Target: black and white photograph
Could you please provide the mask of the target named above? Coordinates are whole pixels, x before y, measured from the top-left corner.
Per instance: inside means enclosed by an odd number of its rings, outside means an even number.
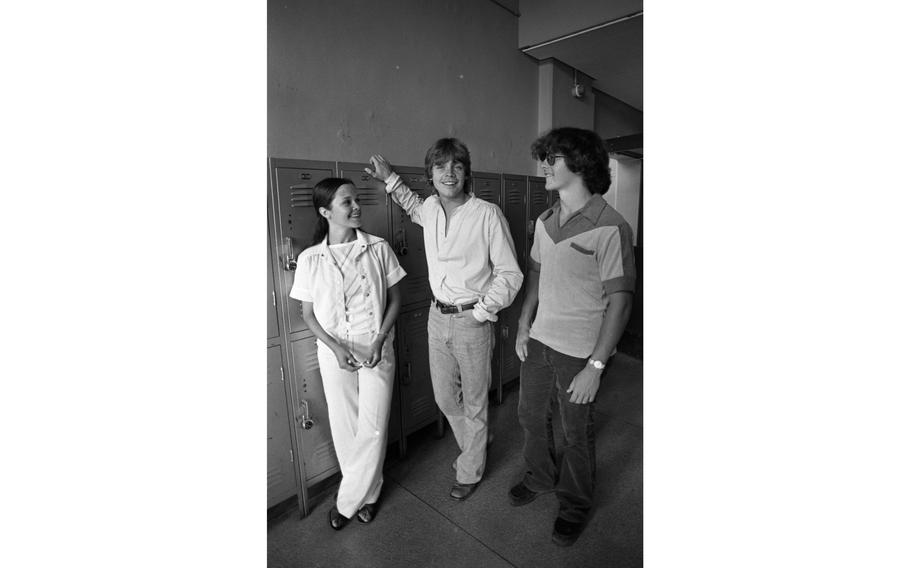
[[[50,0],[4,5],[0,49],[4,80],[0,144],[3,350],[0,356],[1,566],[186,567],[722,568],[910,567],[907,332],[910,315],[906,167],[910,85],[905,79],[907,9],[893,3],[582,0],[272,0],[236,3],[164,0],[151,4]]]
[[[268,566],[642,566],[643,166],[642,42],[644,13],[641,2],[420,1],[386,3],[273,1],[268,4],[269,315]]]

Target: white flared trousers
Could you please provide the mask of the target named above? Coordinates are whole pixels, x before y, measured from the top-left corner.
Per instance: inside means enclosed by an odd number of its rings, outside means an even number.
[[[395,364],[392,333],[384,343],[381,362],[372,369],[362,368],[353,373],[340,369],[332,351],[320,341],[317,341],[317,353],[328,409],[332,438],[342,476],[336,503],[339,513],[349,518],[353,517],[363,505],[374,503],[378,500],[383,481],[382,468],[385,455]],[[359,361],[367,359],[374,334],[349,335],[339,341],[347,346]]]

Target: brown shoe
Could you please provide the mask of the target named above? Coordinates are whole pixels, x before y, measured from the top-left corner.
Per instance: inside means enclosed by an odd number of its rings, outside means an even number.
[[[478,484],[477,483],[469,484],[463,484],[456,482],[452,488],[450,493],[450,497],[455,500],[462,501],[468,498],[475,490]]]

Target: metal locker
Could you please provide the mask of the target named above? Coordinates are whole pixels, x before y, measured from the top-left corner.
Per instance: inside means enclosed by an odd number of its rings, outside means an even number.
[[[528,226],[527,220],[528,182],[527,176],[503,174],[503,211],[509,225],[511,235],[515,244],[519,265],[523,273],[527,276],[527,258],[530,248],[527,232]],[[494,361],[498,361],[500,382],[497,391],[498,402],[502,403],[502,386],[519,377],[520,361],[515,352],[515,335],[524,295],[523,288],[510,306],[499,314],[497,343],[498,357],[494,357]]]
[[[545,188],[545,178],[534,176],[528,176],[528,193],[527,232],[527,249],[529,258],[534,235],[534,228],[537,218],[558,199],[558,192],[554,191],[547,191]]]
[[[277,305],[277,295],[274,284],[272,255],[270,246],[267,252],[268,265],[267,288],[267,339],[275,338],[279,336],[279,329]]]
[[[498,342],[502,350],[499,358],[501,382],[499,396],[500,402],[502,397],[501,386],[519,378],[521,362],[515,352],[515,340],[521,308],[524,297],[520,292],[514,303],[500,314],[499,325],[500,334]]]
[[[291,435],[289,427],[285,388],[280,345],[267,348],[267,463],[268,481],[267,492],[268,508],[273,506],[297,493],[293,459]]]
[[[429,306],[400,314],[397,320],[397,337],[399,380],[401,396],[402,435],[405,436],[437,420],[439,411],[435,401],[430,375],[428,345],[427,325]]]
[[[399,441],[399,455],[403,455],[404,447],[402,440],[401,410],[399,381],[395,380],[393,384],[393,390],[391,400],[388,429],[388,433],[387,446]],[[396,367],[397,365],[397,352],[396,354]]]
[[[529,250],[527,243],[527,205],[528,177],[511,174],[503,174],[503,201],[502,210],[509,225],[510,231],[516,250],[519,266],[524,274],[526,271],[527,255]]]
[[[287,319],[289,333],[305,330],[306,325],[301,316],[301,302],[286,297],[292,286],[297,256],[311,245],[316,217],[312,199],[314,185],[326,177],[335,177],[334,162],[271,158],[269,160],[273,199],[277,208],[277,245],[278,249],[280,282],[279,292],[285,295],[288,304]]]
[[[402,293],[402,309],[406,310],[429,304],[432,294],[428,279],[428,272],[422,227],[412,221],[402,208],[391,203],[391,238],[390,243],[407,275],[399,285]],[[424,170],[414,167],[396,167],[394,169],[410,189],[425,199],[434,193],[432,181],[427,181]]]
[[[339,177],[351,179],[357,189],[358,197],[361,209],[362,230],[391,242],[389,228],[389,199],[385,191],[385,184],[375,179],[363,170],[371,164],[361,163],[339,162],[338,167]]]
[[[474,171],[472,174],[472,191],[474,196],[494,204],[502,209],[502,186],[501,175],[497,173],[483,172]],[[501,391],[501,384],[499,360],[499,350],[494,344],[494,348],[491,361],[491,390]],[[497,337],[499,333],[498,323],[494,330],[494,341],[498,344]]]
[[[472,191],[475,196],[486,201],[493,203],[501,207],[501,184],[500,173],[479,172],[472,172]]]
[[[298,444],[297,451],[300,476],[308,486],[328,477],[339,470],[332,440],[327,407],[316,352],[316,339],[308,330],[300,339],[290,342],[291,362],[293,373],[294,411],[293,426],[296,430]]]

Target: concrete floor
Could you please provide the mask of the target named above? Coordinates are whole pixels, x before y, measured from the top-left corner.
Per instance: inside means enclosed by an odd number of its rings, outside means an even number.
[[[487,471],[473,496],[461,503],[447,497],[455,476],[451,465],[459,452],[450,431],[441,439],[434,438],[434,426],[415,433],[408,438],[408,455],[400,460],[391,445],[379,513],[373,523],[366,525],[353,521],[341,531],[331,530],[326,519],[335,492],[329,491],[307,518],[299,519],[296,508],[268,522],[268,567],[520,567],[537,568],[554,566],[627,568],[642,566],[642,361],[619,353],[608,370],[595,404],[597,436],[597,506],[585,531],[572,547],[564,548],[551,543],[550,536],[558,507],[555,495],[548,494],[523,507],[511,507],[507,496],[508,488],[520,479],[522,434],[517,418],[518,380],[507,386],[502,406],[491,406],[491,422],[495,440],[489,449]]]

